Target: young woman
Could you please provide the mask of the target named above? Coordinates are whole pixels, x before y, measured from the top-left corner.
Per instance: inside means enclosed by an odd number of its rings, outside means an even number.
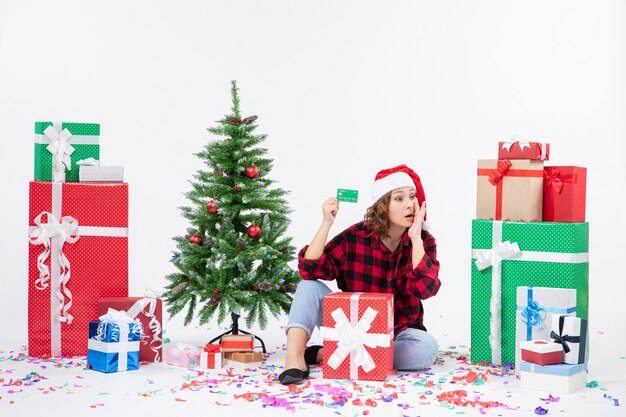
[[[279,376],[279,381],[284,385],[300,383],[309,376],[309,366],[320,362],[322,358],[322,346],[305,347],[315,327],[322,325],[322,298],[332,291],[319,280],[336,280],[340,291],[394,293],[394,367],[400,370],[412,370],[421,369],[433,363],[439,346],[423,325],[423,309],[421,301],[436,294],[440,287],[435,238],[426,230],[426,210],[425,197],[419,176],[405,164],[378,172],[371,190],[373,203],[367,210],[364,220],[346,229],[326,244],[330,229],[339,210],[339,202],[335,197],[328,198],[322,205],[323,221],[310,244],[299,252],[299,271],[303,279],[299,284],[294,297],[287,327],[287,345],[285,369]]]

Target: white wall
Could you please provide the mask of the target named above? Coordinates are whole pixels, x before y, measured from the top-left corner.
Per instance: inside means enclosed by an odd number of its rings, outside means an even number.
[[[435,335],[458,334],[458,344],[469,344],[471,220],[474,216],[476,159],[496,157],[497,141],[518,133],[552,143],[551,165],[580,165],[588,167],[587,217],[591,225],[591,314],[594,331],[603,330],[622,299],[624,288],[623,258],[625,155],[625,7],[622,1],[396,1],[392,2],[196,1],[56,1],[0,0],[0,124],[3,148],[0,156],[5,178],[0,205],[0,283],[1,340],[26,342],[28,182],[33,177],[33,122],[37,120],[101,122],[101,157],[106,163],[123,165],[131,189],[130,294],[141,295],[145,287],[161,288],[170,267],[171,237],[183,233],[186,225],[178,211],[191,176],[201,165],[193,155],[211,138],[205,130],[230,109],[229,80],[239,80],[244,115],[259,114],[259,131],[269,134],[266,144],[275,163],[271,176],[291,192],[292,224],[289,232],[298,248],[309,241],[321,220],[319,203],[341,187],[361,190],[359,204],[343,204],[334,232],[359,220],[368,204],[368,187],[377,170],[404,162],[417,169],[425,185],[433,234],[438,238],[443,286],[438,296],[426,302],[426,324]],[[175,338],[184,332],[179,318],[168,323],[168,334]],[[269,344],[282,344],[280,335],[269,335]]]

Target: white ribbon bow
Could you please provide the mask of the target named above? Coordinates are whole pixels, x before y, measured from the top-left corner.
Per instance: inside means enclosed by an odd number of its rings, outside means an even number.
[[[72,135],[66,128],[62,129],[60,125],[55,125],[49,126],[44,130],[44,135],[51,141],[46,148],[53,156],[53,182],[61,182],[65,181],[65,169],[71,170],[71,156],[75,149],[68,143]]]
[[[68,311],[72,304],[72,295],[67,286],[70,276],[71,270],[69,261],[63,252],[63,246],[65,242],[74,243],[79,239],[78,227],[79,225],[77,220],[70,216],[64,216],[59,220],[52,214],[48,212],[41,212],[34,220],[35,225],[30,234],[30,243],[35,245],[44,244],[44,251],[38,256],[37,263],[40,274],[35,283],[35,287],[39,290],[44,290],[49,286],[48,281],[50,278],[50,270],[45,262],[52,251],[51,264],[53,271],[60,271],[59,280],[60,284],[58,289],[53,289],[60,302],[59,313],[59,320],[71,324],[73,317]],[[43,215],[47,216],[47,222],[42,221]],[[65,304],[65,297],[69,299]],[[58,262],[58,268],[55,266]]]
[[[322,336],[325,340],[337,341],[338,345],[335,351],[328,361],[328,365],[334,369],[337,369],[349,354],[357,369],[360,365],[365,372],[369,372],[376,367],[375,363],[366,349],[365,346],[373,348],[378,347],[388,347],[390,344],[390,336],[387,334],[377,334],[367,333],[370,328],[372,323],[378,312],[369,306],[358,322],[353,326],[342,309],[336,309],[331,314],[336,323],[336,328],[324,327],[320,328]]]
[[[98,166],[100,165],[100,161],[92,157],[88,157],[90,158],[83,159],[76,162],[76,165],[83,166]]]
[[[500,265],[500,261],[505,260],[512,259],[521,255],[521,250],[520,250],[517,242],[506,241],[498,243],[498,244],[490,250],[481,252],[477,254],[477,258],[475,264],[478,270],[483,270],[491,266],[496,267]]]

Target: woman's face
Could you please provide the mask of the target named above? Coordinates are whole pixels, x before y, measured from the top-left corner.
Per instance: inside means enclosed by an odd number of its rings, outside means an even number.
[[[392,191],[390,200],[388,213],[389,217],[390,225],[394,225],[406,228],[411,226],[413,224],[414,218],[418,204],[417,203],[417,198],[415,188],[411,187],[404,187]]]

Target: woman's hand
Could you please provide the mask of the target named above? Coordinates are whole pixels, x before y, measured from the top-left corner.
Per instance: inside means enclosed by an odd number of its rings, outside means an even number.
[[[409,228],[408,233],[409,236],[413,242],[417,241],[421,241],[421,237],[422,225],[424,218],[426,214],[426,202],[422,203],[421,207],[419,207],[416,198],[414,205],[414,221],[411,227]]]
[[[333,224],[338,212],[339,208],[339,200],[335,197],[329,197],[324,201],[322,205],[323,217],[323,222],[329,225]]]

